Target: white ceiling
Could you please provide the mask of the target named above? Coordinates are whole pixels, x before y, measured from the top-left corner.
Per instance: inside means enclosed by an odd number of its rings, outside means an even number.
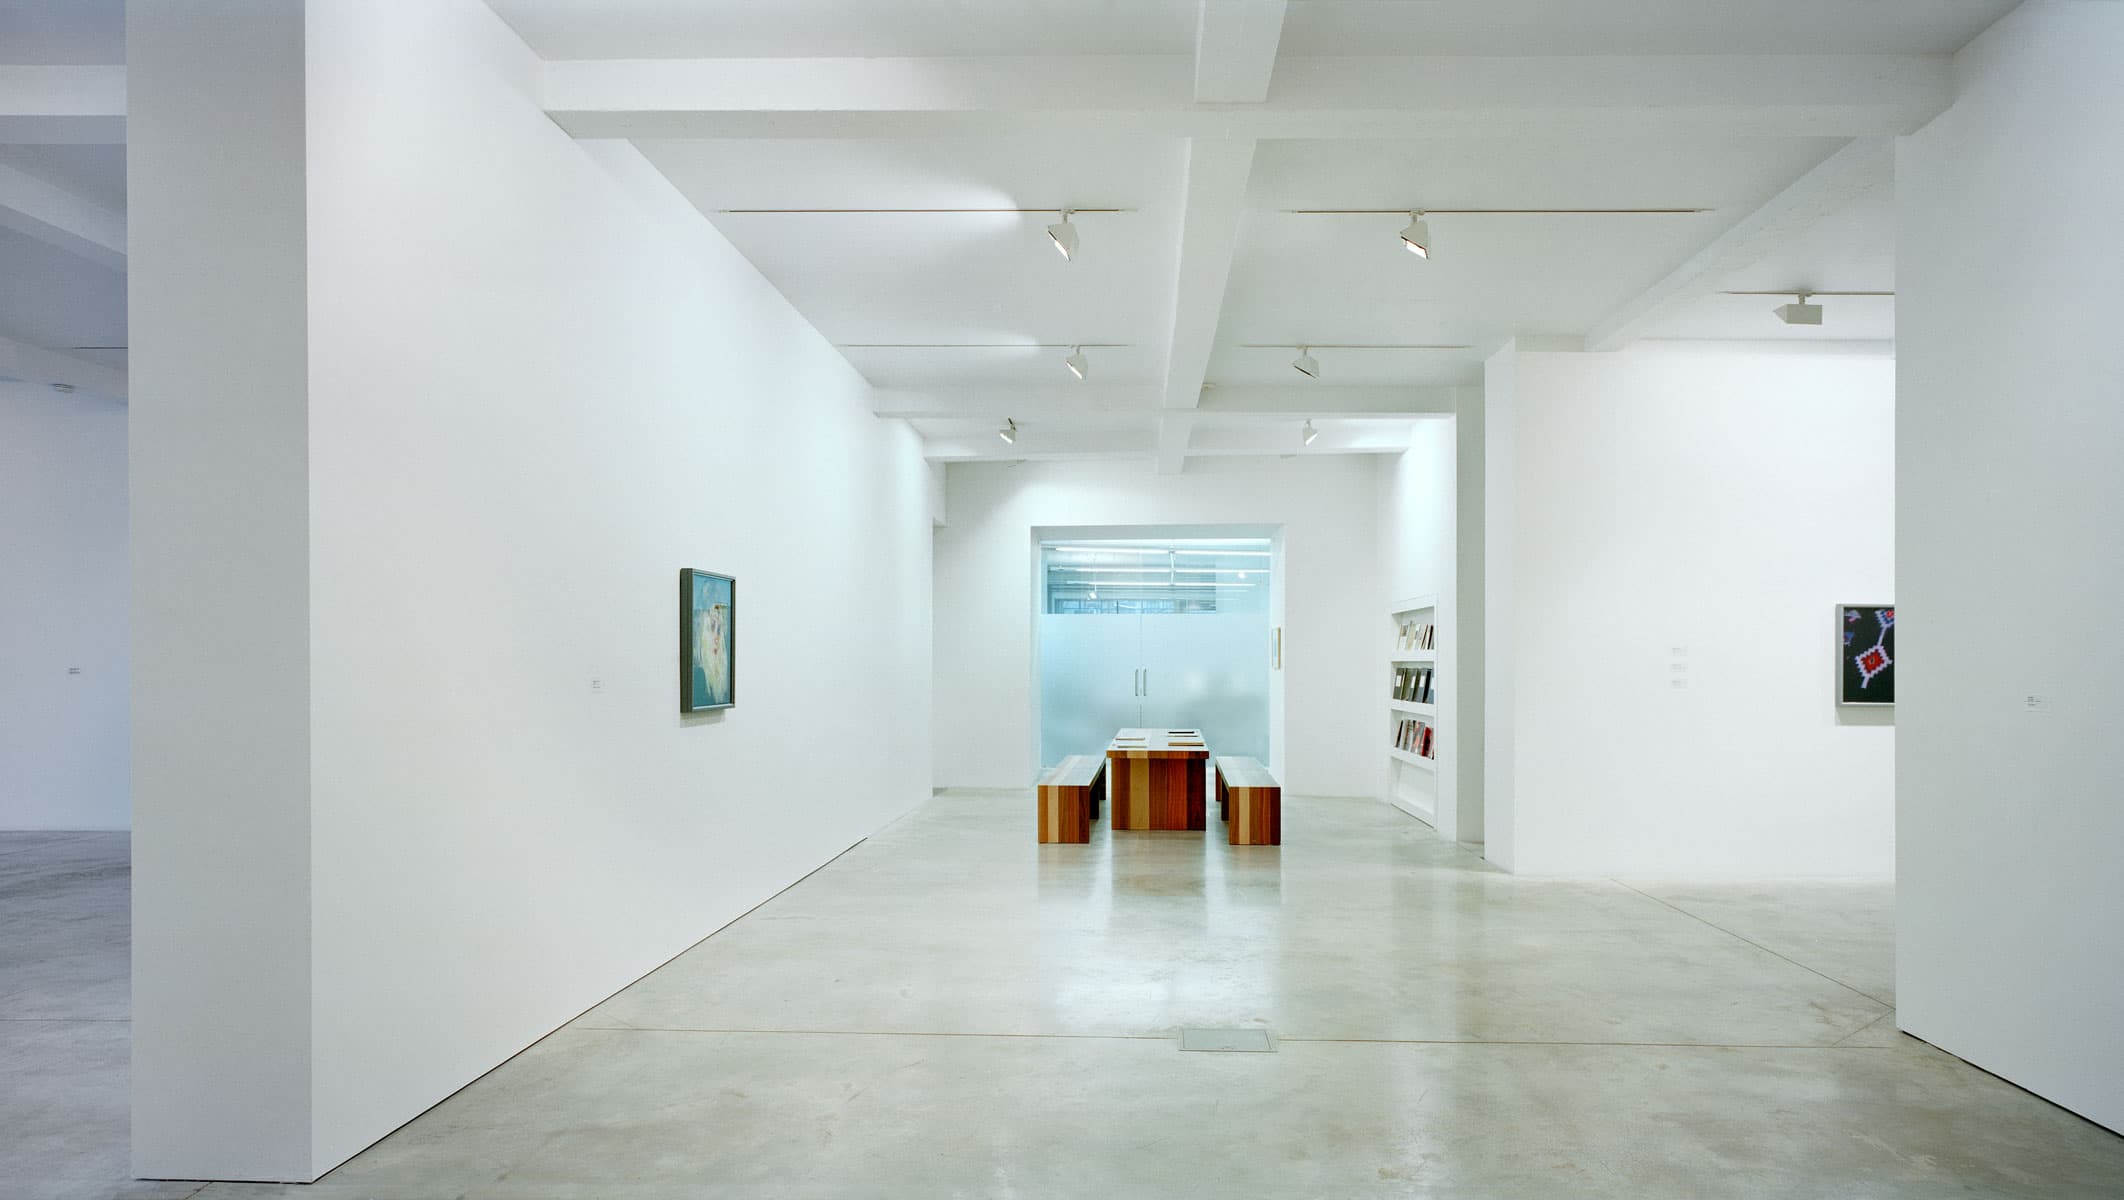
[[[125,174],[125,149],[124,145],[30,144],[0,144],[0,165],[12,166],[115,213],[123,213],[126,207]]]
[[[1953,52],[2017,4],[2019,0],[1369,0],[1293,0],[1285,25],[1281,52],[1291,56],[1424,55],[1860,54]]]
[[[126,355],[121,348],[126,342],[126,285],[122,253],[83,253],[80,245],[47,224],[55,203],[102,229],[121,247],[125,196],[125,147],[121,144],[0,144],[0,350],[0,357],[18,363],[26,350],[87,390],[123,390],[122,378],[105,368],[124,369]],[[124,0],[0,0],[0,70],[15,66],[110,66],[124,63]],[[13,205],[25,202],[30,213],[19,212]],[[76,372],[75,363],[88,364],[87,372]]]
[[[0,0],[0,64],[39,65],[108,65],[124,63],[124,0]]]
[[[887,57],[1191,53],[1197,12],[1190,0],[717,0],[490,0],[490,4],[543,58],[622,58]]]
[[[724,105],[735,116],[693,125],[652,115],[639,126],[687,134],[637,140],[648,157],[872,382],[889,391],[879,410],[908,416],[938,459],[1155,455],[1171,470],[1183,455],[1294,451],[1301,422],[1315,416],[1319,437],[1305,452],[1373,452],[1405,445],[1410,425],[1481,381],[1483,360],[1511,337],[1556,341],[1890,339],[1893,298],[1825,298],[1827,322],[1818,328],[1784,326],[1770,312],[1780,299],[1720,292],[1800,289],[1893,291],[1893,197],[1862,172],[1833,175],[1853,133],[1839,115],[1754,120],[1755,106],[1803,102],[1748,93],[1730,103],[1712,96],[1728,61],[1763,72],[1764,91],[1808,91],[1746,55],[1882,56],[1807,60],[1845,65],[1862,100],[1871,77],[1909,73],[1916,56],[1946,56],[2012,7],[2014,0],[491,0],[549,60],[818,58],[929,59],[900,67],[914,98],[889,92],[866,108],[874,76],[821,65],[817,86],[836,95],[822,107],[800,61],[774,66],[771,87]],[[1359,124],[1391,127],[1364,99],[1343,100],[1332,60],[1410,56],[1412,111],[1436,113],[1442,101],[1424,79],[1444,59],[1617,55],[1621,73],[1684,63],[1667,92],[1623,101],[1614,122],[1542,115],[1572,112],[1576,81],[1513,112],[1514,92],[1464,126],[1430,126],[1413,117],[1406,138],[1351,137]],[[1217,149],[1199,114],[1248,110],[1171,107],[1171,89],[1199,83],[1197,22],[1224,19],[1224,46],[1270,39],[1218,65],[1311,60],[1280,93],[1274,66],[1259,110],[1281,115],[1223,136],[1257,136],[1225,196],[1191,182],[1190,156]],[[1116,207],[1131,211],[1079,217],[1082,252],[1064,263],[1040,234],[1053,214],[740,215],[727,209]],[[1629,215],[1434,215],[1427,262],[1399,251],[1406,209],[1692,208],[1701,212]],[[1021,91],[966,100],[949,63],[982,56],[1031,56]],[[1611,60],[1562,59],[1515,76],[1534,88],[1593,77]],[[1069,343],[1118,343],[1089,351],[1091,379],[1078,385],[1062,371]],[[1143,121],[1099,90],[1141,88],[1159,114]],[[1315,345],[1321,376],[1308,381],[1291,368],[1298,344]],[[1678,121],[1643,120],[1647,109],[1705,107]],[[673,64],[707,82],[729,74],[712,64]],[[1394,209],[1381,214],[1295,215],[1294,209]],[[1013,445],[994,436],[1006,415],[1022,434]],[[1316,116],[1306,106],[1343,104],[1348,111]]]
[[[642,142],[644,152],[829,339],[840,344],[960,344],[1095,343],[1125,347],[1087,350],[1094,381],[1148,386],[1159,377],[1165,359],[1159,323],[1168,310],[1174,261],[1171,240],[1184,168],[1181,145],[1170,139],[1084,137],[1040,140],[971,139]],[[1068,380],[1061,350],[848,349],[849,360],[879,387],[1057,383]],[[736,215],[721,210],[740,208],[1057,208],[1065,206],[1128,208],[1135,212],[1078,215],[1082,247],[1073,261],[1062,260],[1042,231],[1058,214],[842,215]]]
[[[1298,452],[1298,426],[1311,416],[1320,435],[1306,453],[1389,451],[1480,383],[1482,359],[1513,336],[1610,346],[1638,338],[1827,341],[1892,338],[1893,298],[1826,298],[1822,328],[1786,327],[1768,311],[1783,300],[1724,291],[1893,291],[1894,207],[1885,180],[1839,166],[1860,139],[1906,131],[1945,101],[1943,61],[2015,0],[1206,0],[489,0],[548,60],[661,59],[662,82],[730,79],[712,60],[747,59],[770,73],[702,122],[648,108],[637,143],[645,155],[877,386],[880,413],[909,418],[936,458],[1154,456],[1169,471],[1190,455]],[[55,349],[125,343],[123,270],[9,217],[0,189],[0,337]],[[123,60],[121,0],[0,0],[0,63],[91,64]],[[0,145],[0,179],[48,184],[78,201],[83,222],[125,211],[122,145]],[[736,214],[725,209],[1061,208],[1128,209],[1077,216],[1083,246],[1065,263],[1041,233],[1054,214]],[[1432,259],[1403,254],[1395,237],[1407,208],[1703,208],[1673,215],[1432,215]],[[1090,379],[1079,384],[1062,368],[1068,345],[1089,343]],[[1290,370],[1297,343],[1317,345],[1318,381]],[[1306,208],[1395,210],[1375,215],[1295,216]],[[123,352],[78,351],[78,358],[122,367]],[[1021,425],[1015,446],[994,436],[1006,415]],[[994,72],[980,60],[1021,55]]]
[[[1780,341],[1886,341],[1894,338],[1894,301],[1892,297],[1821,297],[1816,300],[1825,310],[1821,327],[1785,326],[1771,311],[1793,296],[1726,295],[1725,291],[1772,291],[1786,289],[1865,292],[1894,291],[1895,210],[1892,188],[1883,186],[1869,191],[1778,245],[1758,261],[1717,281],[1718,291],[1701,296],[1649,327],[1644,336],[1665,339],[1723,339],[1741,337]]]
[[[491,6],[548,59],[993,56],[997,55],[1192,54],[1198,17],[1193,0],[666,0],[490,0]],[[2013,7],[2016,0],[1468,0],[1291,0],[1280,47],[1286,56],[1951,53]]]

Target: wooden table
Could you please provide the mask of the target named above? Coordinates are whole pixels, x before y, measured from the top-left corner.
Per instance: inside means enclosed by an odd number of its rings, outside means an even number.
[[[1107,749],[1107,798],[1111,808],[1111,827],[1116,830],[1205,830],[1205,766],[1210,754],[1199,730],[1121,729]]]

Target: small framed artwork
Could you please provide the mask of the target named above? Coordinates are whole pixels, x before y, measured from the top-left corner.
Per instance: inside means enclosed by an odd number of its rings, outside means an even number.
[[[1895,685],[1895,607],[1891,604],[1837,605],[1838,649],[1837,701],[1839,705],[1893,705]]]
[[[697,712],[732,707],[735,701],[735,578],[689,568],[680,571],[680,675],[682,712]]]

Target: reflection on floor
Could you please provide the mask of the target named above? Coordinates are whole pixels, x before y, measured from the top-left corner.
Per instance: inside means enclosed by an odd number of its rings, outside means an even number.
[[[1893,1030],[1890,888],[1833,884],[1666,885],[1645,881],[1531,881],[1501,874],[1388,807],[1366,800],[1288,798],[1284,847],[1235,847],[1193,834],[1095,832],[1090,846],[1036,845],[1029,793],[947,793],[473,1085],[307,1189],[213,1184],[198,1195],[216,1197],[1275,1197],[2117,1196],[2124,1191],[2124,1140]],[[32,1137],[0,1143],[0,1195],[114,1195],[66,1188],[123,1172],[123,1024],[74,1020],[55,1039],[28,1019],[38,1012],[124,1014],[122,841],[0,842],[5,961],[34,964],[5,983],[0,1122]],[[1179,1053],[1180,1029],[1266,1028],[1274,1054]],[[67,928],[106,945],[88,956]]]

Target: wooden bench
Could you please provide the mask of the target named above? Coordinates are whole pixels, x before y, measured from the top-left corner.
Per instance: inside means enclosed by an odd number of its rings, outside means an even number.
[[[1067,758],[1044,774],[1038,782],[1037,840],[1041,843],[1089,843],[1090,824],[1098,818],[1104,794],[1106,759],[1097,755],[1078,755]]]
[[[1227,822],[1228,843],[1232,845],[1280,845],[1280,785],[1261,763],[1249,757],[1223,756],[1215,759],[1216,789],[1221,819]]]

